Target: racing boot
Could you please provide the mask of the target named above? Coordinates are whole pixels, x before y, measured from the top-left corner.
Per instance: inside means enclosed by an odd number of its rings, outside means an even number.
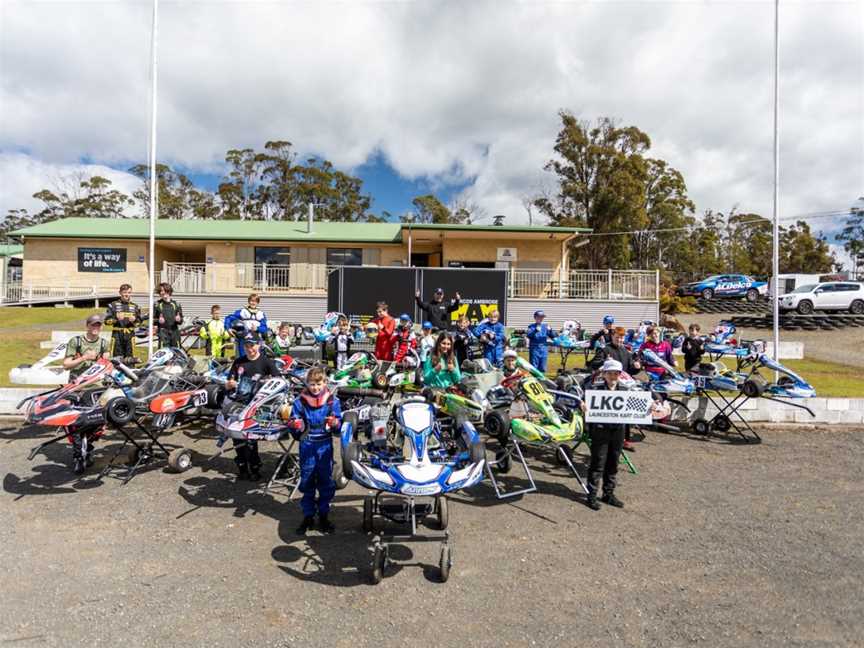
[[[238,465],[238,472],[237,477],[238,481],[242,480],[243,481],[249,481],[252,477],[247,464],[243,463]]]
[[[588,494],[586,498],[586,506],[595,511],[599,511],[601,507],[597,499],[596,494],[592,493]]]
[[[328,514],[321,514],[319,517],[319,528],[323,533],[332,534],[335,530],[335,526],[329,521]]]
[[[618,508],[624,508],[624,503],[613,494],[615,493],[611,491],[605,493],[601,499],[601,501],[611,506]]]
[[[252,481],[257,482],[261,480],[262,476],[260,472],[261,464],[255,465],[250,466],[249,471],[249,479]]]
[[[304,516],[302,521],[295,531],[297,535],[301,535],[302,536],[306,534],[306,532],[314,527],[314,516]]]

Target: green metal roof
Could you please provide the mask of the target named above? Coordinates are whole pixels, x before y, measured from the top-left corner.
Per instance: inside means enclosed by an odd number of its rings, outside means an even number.
[[[9,257],[18,255],[23,254],[23,246],[18,244],[0,244],[0,257]]]
[[[156,222],[156,238],[164,240],[254,240],[374,243],[401,243],[402,231],[408,229],[408,225],[401,223],[363,223],[315,221],[311,233],[306,233],[306,221],[167,220],[161,219]],[[12,236],[55,238],[144,239],[149,238],[149,219],[67,218],[13,231]],[[496,226],[412,224],[411,230],[449,230],[512,233],[547,233],[568,234],[592,231],[586,228],[538,226]]]
[[[401,224],[314,222],[311,233],[306,232],[307,222],[281,221],[189,220],[160,220],[156,224],[156,238],[167,240],[245,240],[322,241],[396,243],[400,242]],[[68,218],[14,231],[13,236],[61,238],[142,239],[149,238],[149,219]]]

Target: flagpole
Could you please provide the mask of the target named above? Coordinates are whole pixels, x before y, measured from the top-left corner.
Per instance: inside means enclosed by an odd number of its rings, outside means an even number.
[[[779,69],[779,0],[775,0],[774,31],[774,179],[772,269],[773,275],[773,291],[772,296],[773,304],[773,356],[775,360],[779,360],[779,345],[780,341],[779,324]]]
[[[152,57],[151,66],[151,112],[149,164],[150,168],[149,181],[149,234],[148,313],[152,318],[154,306],[155,272],[155,230],[157,210],[156,140],[157,128],[157,35],[158,13],[158,0],[153,0],[151,53]],[[156,322],[150,321],[148,328],[148,358],[153,354],[153,328]]]

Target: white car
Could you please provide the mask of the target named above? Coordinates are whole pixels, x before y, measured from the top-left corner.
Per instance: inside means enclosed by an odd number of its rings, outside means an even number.
[[[795,310],[801,314],[809,314],[816,310],[847,310],[854,314],[864,314],[864,284],[856,282],[825,282],[800,286],[790,293],[781,296],[779,305],[781,310]]]

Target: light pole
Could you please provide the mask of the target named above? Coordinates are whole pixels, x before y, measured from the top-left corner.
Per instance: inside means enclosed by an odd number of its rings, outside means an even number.
[[[153,331],[154,323],[152,319],[154,306],[155,274],[155,229],[157,212],[158,190],[158,185],[156,177],[156,146],[157,124],[157,35],[158,13],[158,0],[153,0],[152,27],[151,43],[152,67],[150,143],[150,179],[149,186],[150,190],[149,237],[149,267],[148,280],[149,284],[148,313],[151,319],[149,322],[147,344],[149,358],[153,354]]]
[[[773,356],[775,361],[779,359],[779,345],[780,341],[779,326],[779,104],[779,0],[775,0],[774,27],[774,187],[773,220],[772,272],[774,280],[774,288],[772,297],[773,305]]]

